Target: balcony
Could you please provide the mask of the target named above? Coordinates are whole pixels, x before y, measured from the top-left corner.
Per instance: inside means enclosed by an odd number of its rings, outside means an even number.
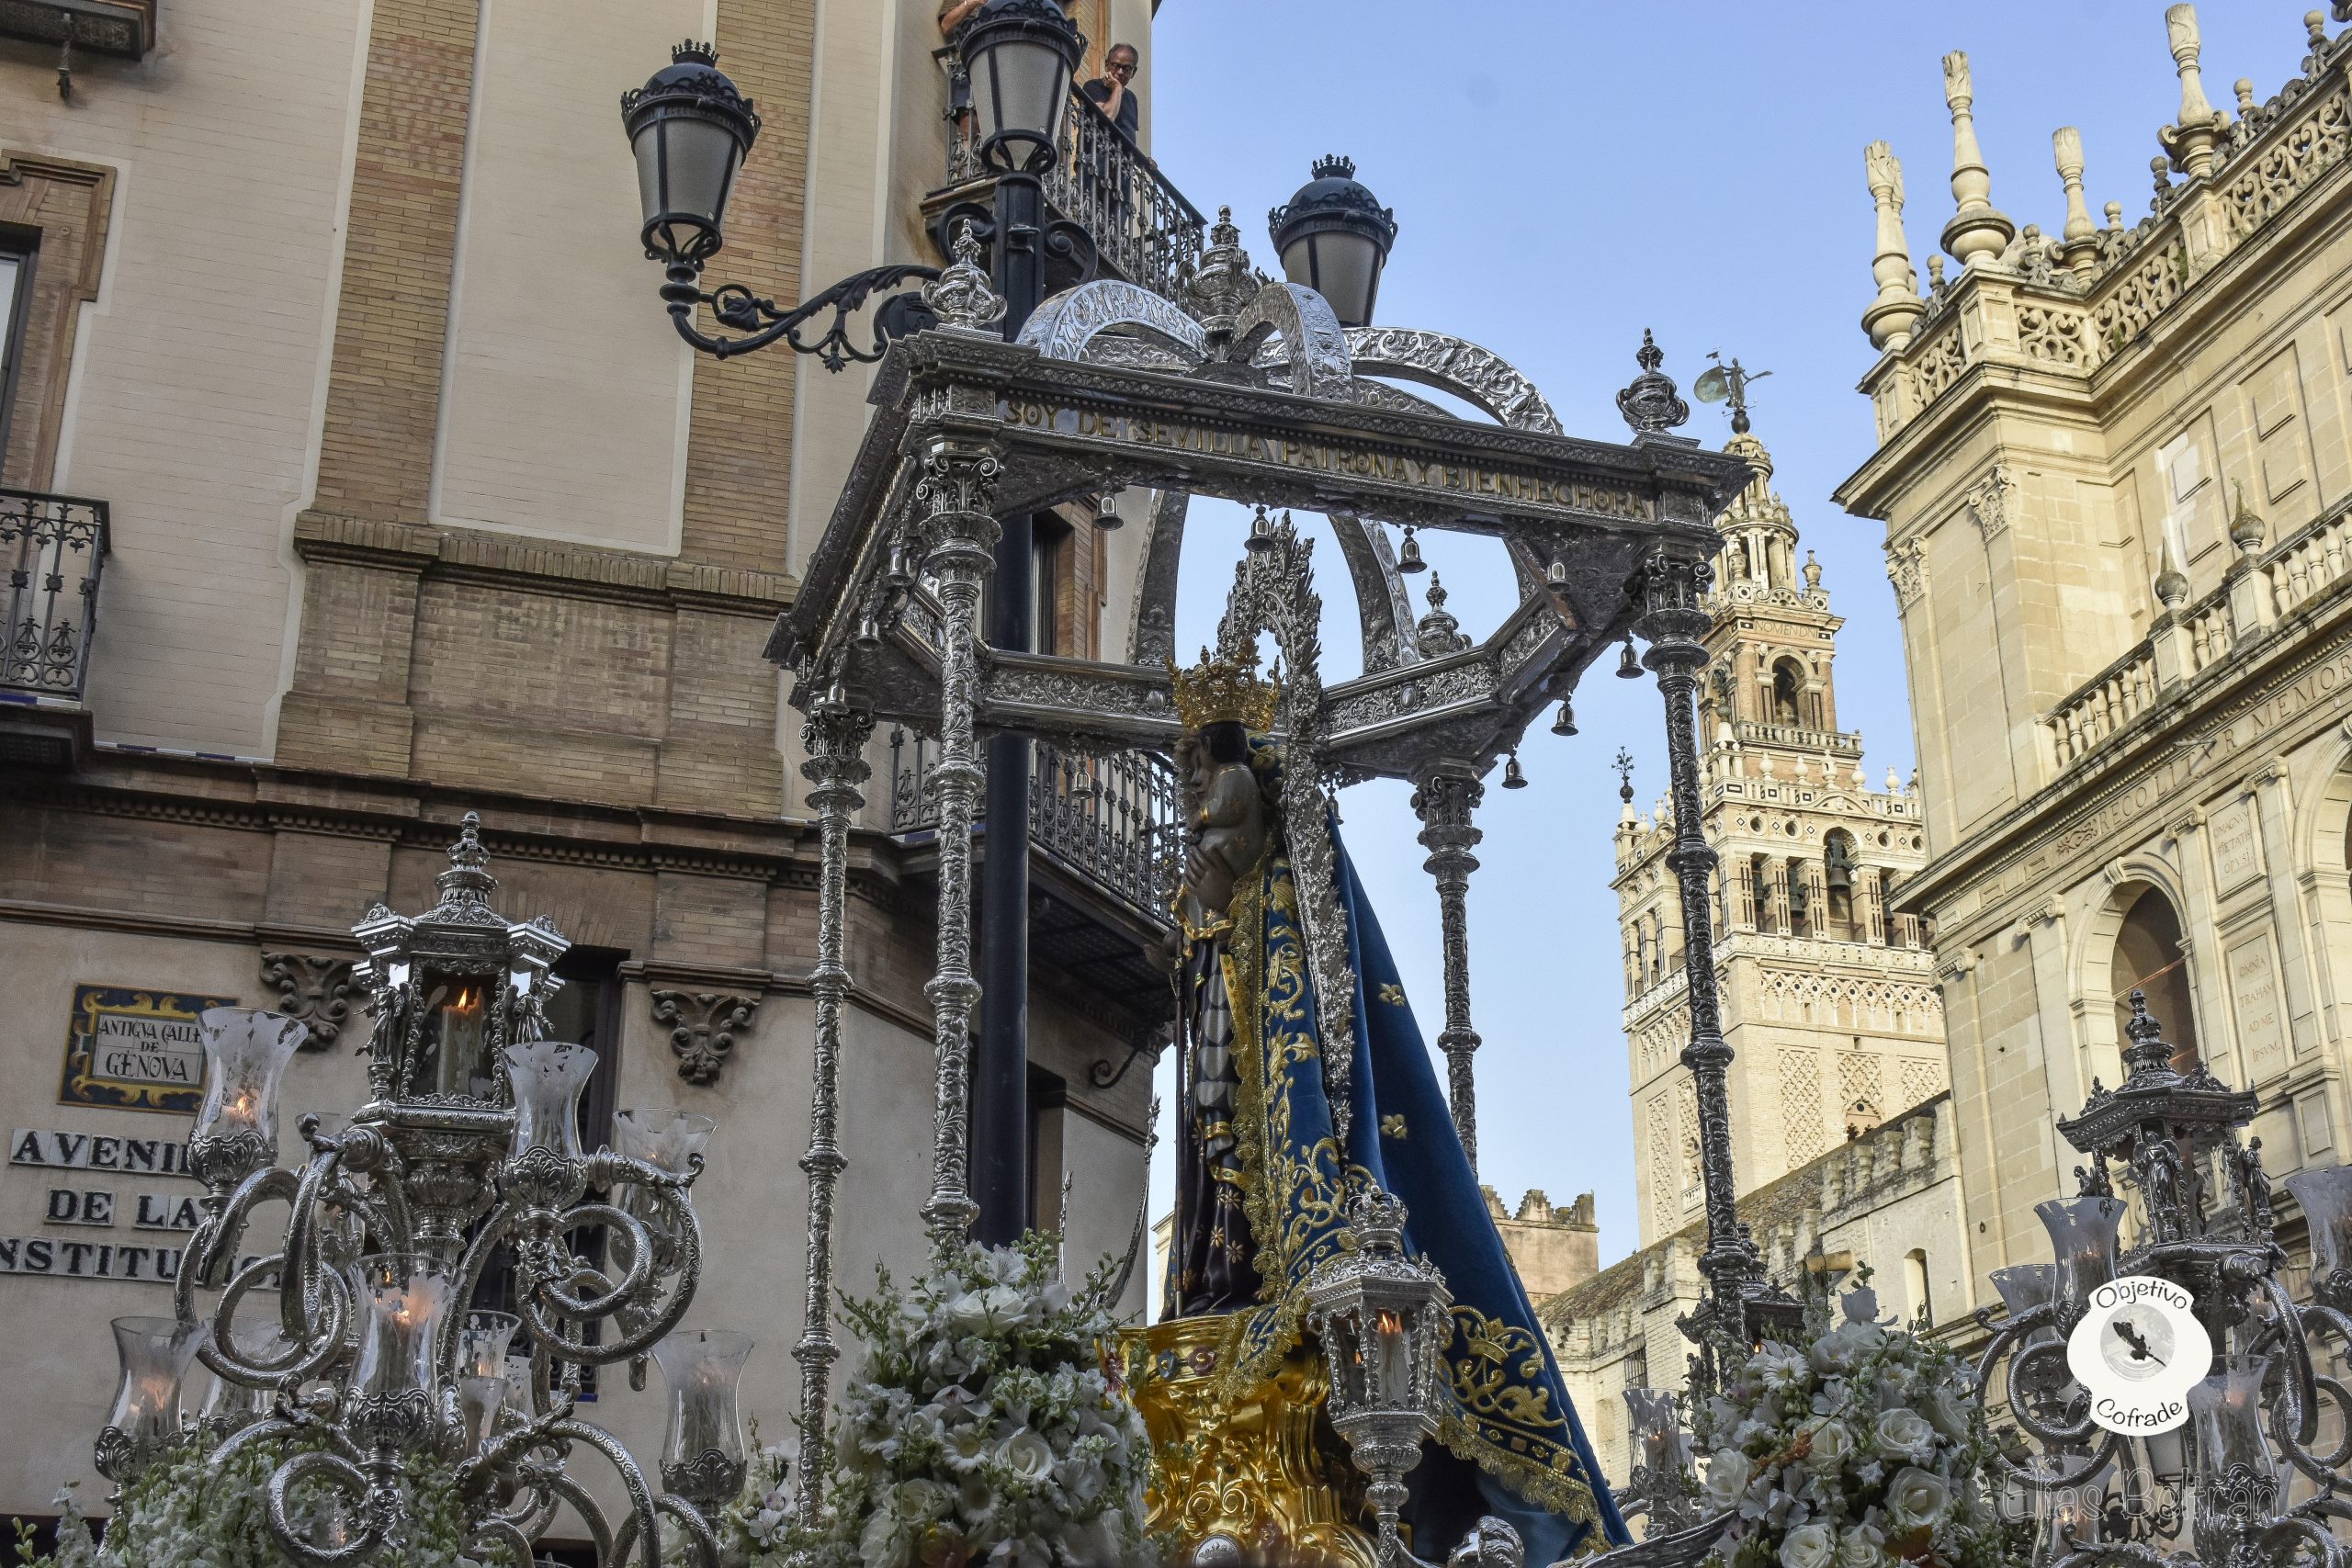
[[[1157,927],[1166,926],[1182,847],[1177,783],[1172,765],[1155,754],[1135,750],[1101,757],[1080,756],[1040,742],[1034,745],[1029,812],[1033,849]],[[938,810],[926,784],[936,752],[933,743],[894,728],[890,737],[890,831],[903,838],[936,830]]]
[[[1181,304],[1181,282],[1199,261],[1207,221],[1148,156],[1078,91],[1071,91],[1058,159],[1043,176],[1045,196],[1053,216],[1077,222],[1095,240],[1102,270]],[[951,83],[944,184],[923,199],[923,218],[934,227],[956,204],[988,201],[991,179],[978,159],[963,68],[952,49],[936,54]],[[1049,292],[1067,287],[1076,278],[1048,273]]]
[[[67,766],[88,747],[88,715],[82,705],[96,622],[100,576],[108,547],[107,502],[0,487],[0,559],[8,563],[10,591],[0,655],[0,761]]]

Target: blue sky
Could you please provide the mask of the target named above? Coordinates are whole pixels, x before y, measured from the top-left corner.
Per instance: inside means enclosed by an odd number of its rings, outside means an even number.
[[[1155,156],[1204,212],[1229,202],[1259,265],[1277,270],[1264,222],[1323,152],[1346,152],[1402,226],[1380,293],[1380,321],[1448,331],[1501,352],[1537,381],[1572,434],[1623,439],[1611,395],[1632,377],[1643,328],[1653,328],[1685,393],[1713,348],[1774,374],[1754,390],[1755,425],[1845,626],[1837,670],[1840,719],[1864,732],[1871,777],[1913,767],[1901,643],[1875,522],[1845,516],[1826,497],[1872,450],[1869,407],[1852,388],[1873,357],[1857,320],[1871,296],[1872,209],[1863,178],[1863,143],[1887,138],[1905,168],[1906,229],[1919,274],[1952,207],[1940,54],[1966,49],[1995,206],[2055,234],[2064,213],[2049,137],[2062,124],[2081,129],[2092,213],[2116,199],[2132,223],[2147,212],[2156,128],[2175,118],[2179,96],[2159,0],[1972,4],[1639,5],[1565,0],[1166,0],[1157,24],[1150,104]],[[1632,1144],[1612,875],[1618,747],[1631,748],[1645,808],[1664,784],[1656,687],[1611,679],[1602,665],[1576,695],[1581,735],[1563,741],[1537,729],[1521,753],[1532,788],[1487,794],[1483,861],[1470,894],[1483,1176],[1513,1204],[1525,1188],[1598,1194],[1604,1262],[1635,1245]],[[1346,792],[1344,829],[1381,912],[1425,1029],[1435,1031],[1440,994],[1436,911],[1404,787],[1376,784]],[[2265,98],[2301,66],[2304,6],[2238,0],[2200,6],[2208,96],[2225,107],[2241,75]],[[1484,637],[1510,606],[1509,571],[1485,542],[1446,536],[1427,546],[1465,629]],[[1182,630],[1196,646],[1211,629],[1241,534],[1230,509],[1202,507],[1187,547]],[[1327,545],[1317,549],[1326,602],[1344,616],[1344,580]],[[1717,446],[1729,434],[1720,410],[1698,405],[1686,432]],[[1354,668],[1346,626],[1327,628],[1334,675]]]

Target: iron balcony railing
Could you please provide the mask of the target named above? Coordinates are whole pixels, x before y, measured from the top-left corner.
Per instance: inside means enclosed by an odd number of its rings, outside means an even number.
[[[1179,795],[1173,767],[1156,753],[1131,750],[1095,758],[1067,752],[1043,742],[1034,742],[1029,812],[1033,847],[1145,916],[1164,923],[1175,886],[1182,847]],[[936,744],[895,728],[890,736],[890,830],[897,835],[936,829],[937,805],[928,787],[930,769],[936,761]]]
[[[1058,216],[1079,223],[1093,238],[1102,264],[1124,279],[1181,304],[1182,280],[1199,264],[1207,221],[1156,164],[1081,93],[1072,89],[1057,161],[1042,178],[1046,199]],[[945,187],[962,187],[988,178],[978,153],[967,77],[953,50],[939,53],[951,81]]]
[[[96,619],[100,574],[108,547],[107,502],[0,487],[0,557],[10,570],[5,649],[0,649],[0,690],[77,701],[83,697]]]

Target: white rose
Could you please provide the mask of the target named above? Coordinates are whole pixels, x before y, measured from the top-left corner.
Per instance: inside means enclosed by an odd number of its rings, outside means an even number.
[[[1789,1530],[1782,1540],[1778,1559],[1782,1568],[1831,1568],[1838,1545],[1835,1531],[1824,1523],[1807,1523]]]
[[[1816,1471],[1834,1472],[1840,1468],[1856,1449],[1852,1429],[1844,1423],[1831,1418],[1816,1417],[1799,1429],[1810,1441],[1806,1462]]]
[[[888,1509],[876,1509],[869,1518],[859,1540],[859,1554],[865,1568],[905,1568],[911,1559],[910,1544],[908,1534]]]
[[[1872,1435],[1878,1449],[1884,1454],[1922,1461],[1931,1458],[1935,1444],[1935,1432],[1926,1418],[1908,1407],[1898,1407],[1882,1412],[1874,1423]]]
[[[1050,1476],[1056,1459],[1049,1445],[1033,1431],[1023,1427],[1013,1432],[999,1444],[996,1456],[998,1463],[1015,1478],[1032,1483],[1042,1483]]]
[[[987,1313],[992,1324],[999,1327],[1022,1325],[1031,1320],[1032,1303],[1030,1298],[1017,1287],[1009,1284],[991,1286],[983,1294]]]
[[[1719,1510],[1732,1507],[1745,1493],[1753,1476],[1753,1466],[1746,1455],[1736,1450],[1724,1449],[1717,1451],[1709,1461],[1702,1494],[1711,1507]]]
[[[1864,1525],[1849,1528],[1842,1533],[1838,1547],[1837,1568],[1880,1568],[1884,1562],[1883,1533],[1873,1527]]]
[[[983,1331],[989,1325],[989,1308],[985,1292],[972,1292],[956,1296],[945,1304],[944,1311],[948,1321],[958,1333],[970,1334]]]
[[[1842,1373],[1850,1370],[1859,1354],[1859,1348],[1840,1331],[1831,1333],[1816,1340],[1810,1349],[1809,1359],[1814,1370],[1825,1374]]]
[[[1970,1404],[1965,1396],[1949,1386],[1939,1386],[1930,1393],[1925,1403],[1927,1417],[1941,1435],[1955,1443],[1967,1441],[1971,1426]]]
[[[1941,1477],[1915,1466],[1907,1466],[1897,1472],[1886,1485],[1886,1505],[1891,1520],[1901,1530],[1939,1524],[1951,1502],[1951,1487]]]

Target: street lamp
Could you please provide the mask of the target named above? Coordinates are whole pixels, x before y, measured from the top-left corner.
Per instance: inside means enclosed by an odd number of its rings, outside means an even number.
[[[637,164],[643,217],[642,235],[648,258],[698,265],[723,246],[723,219],[732,183],[762,125],[753,105],[716,65],[716,51],[711,45],[688,41],[674,47],[672,64],[655,73],[643,88],[623,94],[623,118]]]
[[[1398,230],[1392,210],[1382,207],[1370,190],[1353,178],[1355,164],[1344,156],[1327,156],[1312,164],[1312,179],[1295,193],[1289,203],[1270,212],[1270,231],[1287,279],[1315,289],[1329,303],[1343,327],[1363,327],[1372,321],[1380,276]]]
[[[891,339],[940,324],[927,299],[912,292],[891,295],[875,311],[872,344],[865,349],[850,343],[847,318],[876,293],[910,279],[937,280],[941,269],[916,264],[892,264],[855,274],[787,309],[733,282],[705,292],[699,282],[705,265],[724,247],[723,221],[731,185],[762,125],[753,105],[717,66],[714,46],[688,41],[673,48],[673,63],[621,96],[622,117],[638,168],[645,254],[666,266],[661,296],[681,337],[694,348],[722,359],[784,342],[797,352],[817,355],[831,371],[880,359]],[[720,324],[745,335],[722,338],[703,333],[694,321],[695,309],[707,303]],[[827,308],[833,313],[825,333],[804,343],[797,329]]]
[[[1085,43],[1055,0],[989,0],[967,25],[960,45],[980,136],[979,154],[985,164],[1000,171],[1036,172],[1051,164],[1056,154],[1074,71]]]

